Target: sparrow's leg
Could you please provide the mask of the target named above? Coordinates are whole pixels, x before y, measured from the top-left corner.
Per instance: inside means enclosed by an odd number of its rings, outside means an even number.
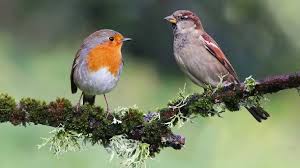
[[[236,82],[232,83],[232,82],[225,81],[224,84],[223,88],[224,87],[225,88],[229,88],[233,86],[239,84]]]
[[[207,85],[209,84],[201,86],[203,89],[203,93],[209,92],[207,91],[214,89],[210,86],[212,85]]]
[[[76,106],[76,110],[78,113],[80,106],[81,100],[83,96],[83,91]]]

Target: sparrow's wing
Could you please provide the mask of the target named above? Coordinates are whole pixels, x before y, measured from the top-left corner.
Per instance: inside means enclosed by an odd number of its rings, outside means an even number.
[[[71,84],[71,90],[73,94],[76,93],[78,88],[77,87],[74,81],[74,72],[76,67],[78,63],[79,54],[81,49],[76,53],[76,54],[75,58],[73,62],[72,67],[70,78]]]
[[[214,38],[210,37],[207,33],[202,34],[202,36],[204,40],[206,49],[225,67],[230,74],[234,77],[237,82],[239,82],[237,75],[233,67],[228,60],[223,52],[218,45],[213,39]]]

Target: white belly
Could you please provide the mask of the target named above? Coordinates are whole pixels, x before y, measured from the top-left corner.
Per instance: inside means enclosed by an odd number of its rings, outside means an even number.
[[[92,95],[98,95],[107,93],[111,91],[116,85],[119,80],[120,75],[119,74],[115,76],[109,72],[107,68],[102,68],[95,72],[82,73],[78,73],[80,80],[75,80],[77,81],[76,85],[84,92],[87,94]]]

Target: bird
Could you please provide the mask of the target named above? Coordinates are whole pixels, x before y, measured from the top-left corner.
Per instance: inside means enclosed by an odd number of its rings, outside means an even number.
[[[77,111],[79,108],[82,97],[83,99],[83,104],[87,103],[91,105],[95,105],[95,99],[96,95],[103,95],[106,105],[106,111],[109,112],[109,107],[107,99],[106,94],[115,88],[120,78],[121,73],[123,68],[123,61],[122,54],[121,50],[124,42],[132,40],[133,39],[125,37],[120,33],[110,29],[101,29],[91,34],[86,38],[84,40],[80,48],[77,52],[74,59],[71,70],[70,78],[71,84],[71,91],[74,95],[77,92],[78,88],[82,91],[82,93],[77,104]]]
[[[174,39],[173,42],[173,50],[176,61],[182,71],[191,79],[193,83],[202,87],[205,89],[208,86],[215,88],[219,85],[222,77],[222,85],[236,84],[240,83],[236,72],[222,50],[217,43],[209,34],[205,32],[199,17],[193,12],[189,10],[178,10],[163,19],[167,20],[172,26]],[[271,116],[262,108],[258,106],[254,106],[250,107],[246,107],[253,117],[259,122],[266,119]]]

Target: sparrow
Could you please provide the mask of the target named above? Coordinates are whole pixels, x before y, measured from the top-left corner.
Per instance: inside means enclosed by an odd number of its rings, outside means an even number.
[[[93,33],[86,38],[84,40],[74,59],[72,66],[70,78],[71,84],[71,90],[74,95],[79,88],[82,92],[77,105],[77,109],[79,108],[82,97],[83,99],[83,104],[89,103],[90,105],[94,105],[96,95],[104,95],[104,98],[106,105],[107,112],[109,112],[109,107],[107,99],[105,94],[109,92],[115,88],[120,78],[120,75],[122,71],[123,65],[122,55],[121,51],[123,42],[132,40],[130,38],[126,38],[121,34],[113,30],[107,29],[102,29]]]
[[[178,10],[171,15],[164,18],[166,20],[172,25],[174,38],[173,45],[174,54],[176,62],[184,73],[196,84],[204,88],[205,89],[209,85],[213,87],[217,87],[221,80],[222,77],[222,85],[239,84],[240,82],[236,73],[233,67],[229,61],[226,57],[224,53],[216,42],[209,34],[205,32],[199,17],[194,13],[188,10]],[[252,106],[254,107],[246,107],[247,109],[258,122],[260,122],[267,119],[270,115],[260,107]]]

